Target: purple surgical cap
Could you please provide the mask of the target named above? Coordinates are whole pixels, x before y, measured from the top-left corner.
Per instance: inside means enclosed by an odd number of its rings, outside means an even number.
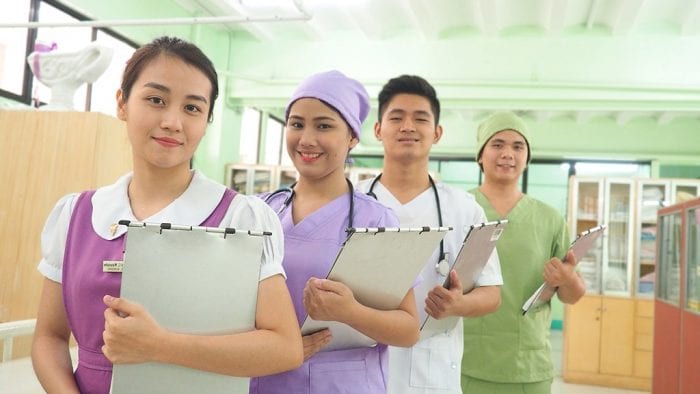
[[[370,109],[369,96],[363,85],[356,80],[348,77],[337,70],[333,70],[312,75],[304,80],[295,90],[286,108],[285,118],[289,117],[290,109],[294,102],[302,98],[314,98],[322,101],[336,110],[349,125],[354,136],[359,140],[360,138],[362,122],[366,119]]]

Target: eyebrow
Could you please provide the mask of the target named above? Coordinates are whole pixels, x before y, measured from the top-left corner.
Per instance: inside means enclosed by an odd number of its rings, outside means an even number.
[[[412,113],[412,115],[417,115],[421,116],[432,117],[432,116],[431,112],[422,110],[417,110]],[[402,115],[407,113],[407,111],[399,108],[395,108],[387,112],[388,115],[395,114],[400,114]]]
[[[148,82],[144,84],[144,87],[147,87],[155,89],[161,91],[165,93],[171,93],[171,89],[168,87],[164,85],[154,82]],[[192,94],[187,94],[186,98],[194,100],[201,101],[205,103],[208,103],[207,99],[204,96]]]

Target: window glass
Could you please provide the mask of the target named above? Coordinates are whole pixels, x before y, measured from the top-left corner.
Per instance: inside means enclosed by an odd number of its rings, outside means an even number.
[[[527,194],[546,203],[555,208],[565,217],[568,197],[568,181],[569,163],[531,163],[528,167],[528,177]]]
[[[619,177],[650,177],[651,170],[650,165],[646,164],[630,163],[610,163],[602,162],[598,163],[592,162],[579,162],[575,164],[575,172],[577,176],[596,176]]]
[[[478,165],[475,161],[443,161],[440,166],[440,177],[442,182],[449,184],[461,189],[468,191],[479,186],[479,175],[480,169]]]
[[[687,215],[686,256],[687,268],[686,275],[687,279],[686,290],[686,309],[698,314],[700,314],[700,233],[699,229],[700,223],[700,208],[689,209]]]
[[[22,95],[26,57],[27,35],[28,29],[24,28],[3,28],[0,37],[0,89],[7,91],[16,95]],[[14,0],[11,6],[6,5],[0,14],[0,21],[7,23],[21,21],[28,21],[30,8],[30,0]]]
[[[658,258],[656,294],[657,298],[678,306],[680,299],[680,267],[681,245],[681,213],[674,213],[660,217],[660,238],[659,247],[657,251]]]
[[[91,111],[98,111],[109,115],[116,116],[116,102],[115,95],[120,86],[122,76],[126,62],[132,55],[135,49],[122,41],[117,39],[102,31],[97,31],[96,43],[113,49],[113,56],[109,66],[105,71],[92,85],[91,103],[90,108]]]
[[[264,158],[264,164],[272,165],[276,165],[280,164],[284,141],[283,140],[283,123],[272,117],[268,117],[265,137]],[[286,154],[286,149],[284,149],[284,150]]]
[[[259,140],[261,113],[257,110],[246,106],[242,117],[241,126],[239,158],[240,163],[247,164],[256,164],[258,157],[258,144]]]
[[[73,52],[81,50],[91,42],[92,29],[84,27],[45,27],[37,29],[37,38],[36,43],[51,46],[56,43],[56,51],[67,52]],[[78,20],[70,16],[50,5],[42,2],[39,13],[39,22],[77,22]],[[35,76],[33,80],[33,88],[32,97],[35,101],[47,103],[51,102],[51,89],[38,81]],[[85,110],[87,85],[83,84],[76,92],[73,98],[73,106],[77,111]]]

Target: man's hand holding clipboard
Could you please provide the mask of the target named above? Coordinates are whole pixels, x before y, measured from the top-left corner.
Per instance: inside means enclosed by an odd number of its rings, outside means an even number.
[[[580,233],[573,242],[563,261],[553,257],[545,266],[544,271],[545,284],[544,282],[523,305],[522,310],[524,316],[529,310],[550,300],[557,291],[560,286],[571,280],[572,275],[579,276],[575,271],[576,265],[580,259],[584,257],[597,240],[603,233],[607,226],[603,224]]]

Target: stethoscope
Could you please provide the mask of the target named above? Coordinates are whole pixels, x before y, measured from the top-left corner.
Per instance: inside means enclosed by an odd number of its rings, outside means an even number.
[[[444,277],[446,277],[449,272],[449,264],[447,261],[447,255],[444,251],[444,240],[440,240],[440,252],[437,264],[434,266],[437,273]],[[438,219],[439,228],[443,226],[441,207],[438,191],[435,182],[429,174],[429,181],[434,194],[436,204]],[[370,185],[367,195],[372,197],[376,200],[378,200],[377,195],[372,191],[381,178],[382,174],[376,176]]]
[[[282,188],[275,191],[265,197],[264,202],[269,203],[275,195],[282,193],[290,193],[285,199],[281,207],[276,213],[279,217],[283,213],[285,209],[289,206],[294,198],[295,194],[294,187],[297,183],[295,182],[288,187]],[[349,179],[345,178],[348,186],[349,205],[348,220],[348,228],[353,228],[354,204],[354,200],[353,196],[354,192],[354,187]]]

